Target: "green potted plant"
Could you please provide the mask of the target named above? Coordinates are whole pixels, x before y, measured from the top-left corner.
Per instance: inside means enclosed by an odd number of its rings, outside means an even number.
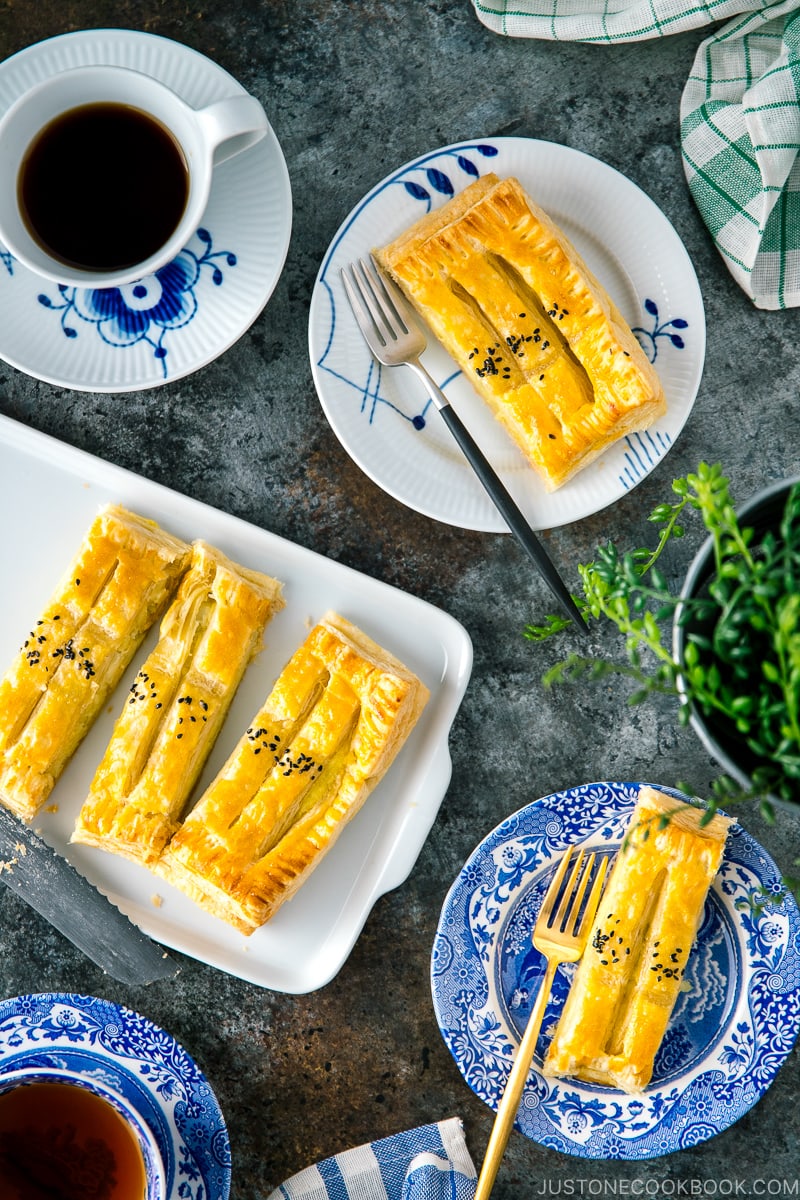
[[[622,662],[572,652],[545,672],[546,685],[581,678],[599,679],[611,673],[628,676],[633,686],[630,703],[640,703],[656,692],[675,695],[679,722],[692,725],[723,769],[708,800],[711,807],[747,796],[760,797],[765,815],[770,819],[775,804],[800,805],[800,477],[771,486],[737,511],[721,466],[700,463],[696,472],[673,481],[674,500],[659,505],[648,518],[660,530],[656,546],[623,552],[611,541],[598,549],[595,561],[579,567],[583,596],[575,599],[586,619],[610,622],[623,637],[626,656]],[[658,561],[668,543],[684,534],[684,521],[694,514],[701,519],[709,535],[689,568],[681,591],[671,591]],[[552,615],[542,625],[530,624],[524,634],[538,643],[569,627],[570,621]]]

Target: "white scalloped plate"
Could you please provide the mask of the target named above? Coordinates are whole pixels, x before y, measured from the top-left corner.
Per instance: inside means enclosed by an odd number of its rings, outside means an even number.
[[[50,284],[22,266],[0,245],[0,357],[25,373],[54,384],[85,391],[116,392],[154,387],[190,374],[222,354],[248,329],[267,303],[283,268],[291,234],[292,204],[288,171],[277,139],[272,129],[260,143],[218,167],[201,229],[169,267],[127,288],[96,291]],[[55,72],[82,65],[120,64],[155,76],[197,107],[245,90],[229,73],[192,49],[170,40],[133,30],[83,30],[38,43],[0,63],[0,114],[25,90]]]
[[[413,509],[444,522],[476,530],[506,532],[506,527],[422,390],[422,385],[405,369],[382,369],[372,360],[352,316],[338,277],[341,266],[388,242],[430,209],[440,206],[479,175],[516,176],[536,202],[560,225],[631,324],[660,375],[668,401],[668,414],[645,433],[625,437],[555,493],[550,494],[442,348],[431,337],[423,360],[457,409],[534,528],[551,528],[586,517],[620,498],[644,478],[666,454],[686,422],[697,393],[705,356],[705,318],[699,285],[684,246],[664,214],[637,186],[611,167],[586,154],[558,144],[522,138],[489,138],[445,147],[411,161],[381,181],[347,217],[334,238],[319,271],[311,301],[309,335],[311,365],[321,404],[335,433],[356,463],[384,490]]]

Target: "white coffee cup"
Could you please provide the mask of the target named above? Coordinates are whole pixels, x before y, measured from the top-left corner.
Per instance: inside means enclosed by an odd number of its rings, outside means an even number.
[[[118,287],[153,273],[173,259],[189,241],[200,224],[207,205],[215,167],[261,140],[270,128],[265,112],[256,98],[243,92],[195,110],[165,84],[141,72],[117,66],[88,66],[65,70],[38,84],[19,97],[0,120],[0,243],[28,269],[50,280],[90,288]],[[20,196],[21,172],[35,143],[50,124],[67,114],[91,105],[120,105],[144,113],[172,135],[185,163],[188,193],[183,211],[173,230],[148,257],[123,267],[99,268],[63,261],[34,234],[26,221]],[[71,177],[64,182],[71,189],[81,189],[82,179]],[[114,196],[105,196],[104,202],[113,204]],[[98,198],[86,195],[87,204]]]
[[[32,1067],[0,1074],[0,1105],[10,1100],[13,1107],[1,1116],[0,1135],[0,1154],[18,1156],[22,1162],[15,1167],[3,1157],[3,1170],[20,1169],[26,1174],[33,1165],[37,1170],[54,1171],[59,1170],[59,1156],[63,1155],[74,1170],[105,1171],[114,1178],[114,1196],[142,1196],[144,1200],[168,1200],[164,1163],[154,1132],[147,1122],[123,1096],[95,1076],[55,1067]],[[50,1108],[40,1085],[61,1085],[91,1093],[113,1109],[128,1128],[133,1148],[126,1159],[124,1153],[112,1158],[98,1123],[96,1110],[92,1110],[93,1123],[89,1128],[85,1114],[82,1119],[76,1115],[75,1100],[65,1099],[55,1108]],[[50,1152],[54,1162],[47,1162],[48,1146],[38,1139],[43,1132],[55,1139]],[[38,1092],[30,1093],[32,1105],[25,1109],[22,1090],[40,1084]],[[14,1141],[10,1148],[3,1145],[3,1124],[13,1131]],[[33,1157],[26,1171],[26,1157],[30,1150]]]

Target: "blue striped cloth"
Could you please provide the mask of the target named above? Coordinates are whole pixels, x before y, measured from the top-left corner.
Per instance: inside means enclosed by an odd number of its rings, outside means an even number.
[[[454,1117],[344,1151],[294,1175],[271,1194],[269,1200],[473,1200],[476,1183],[476,1172],[467,1149],[461,1121]]]

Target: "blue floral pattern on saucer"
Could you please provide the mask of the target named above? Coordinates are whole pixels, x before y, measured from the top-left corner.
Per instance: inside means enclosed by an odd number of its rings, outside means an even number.
[[[141,342],[152,345],[154,358],[160,361],[164,380],[169,376],[167,335],[188,327],[197,314],[199,302],[197,292],[201,278],[207,273],[215,286],[222,286],[224,279],[221,260],[229,267],[237,266],[237,256],[229,251],[213,251],[212,235],[204,228],[199,228],[194,236],[204,249],[198,254],[188,246],[173,260],[154,274],[123,287],[87,289],[59,284],[57,300],[44,291],[37,298],[40,305],[60,315],[60,326],[65,337],[72,339],[79,337],[81,322],[107,345],[122,350]]]
[[[225,1123],[210,1085],[186,1051],[170,1035],[139,1014],[97,998],[71,994],[47,993],[21,996],[0,1002],[0,1073],[35,1067],[63,1068],[87,1074],[121,1094],[153,1131],[163,1158],[167,1187],[166,1200],[227,1200],[230,1190],[230,1147]]]
[[[680,996],[656,1060],[653,1081],[638,1097],[578,1080],[549,1080],[532,1070],[518,1114],[517,1128],[538,1143],[584,1158],[635,1159],[652,1158],[698,1144],[731,1125],[763,1094],[791,1049],[800,1028],[800,913],[793,899],[782,890],[778,869],[763,849],[737,825],[730,835],[723,865],[711,892],[686,973],[687,988]],[[558,856],[566,847],[583,841],[607,856],[616,853],[639,791],[639,783],[593,783],[541,799],[508,818],[475,850],[453,885],[443,907],[433,950],[432,983],[435,1009],[443,1036],[470,1088],[490,1106],[496,1108],[543,972],[543,959],[531,946],[531,931]],[[559,969],[533,1064],[540,1063],[564,1002],[575,967]],[[660,788],[683,800],[677,791]]]
[[[46,282],[0,247],[0,360],[52,385],[90,392],[127,393],[173,383],[207,365],[231,348],[258,317],[271,296],[282,271],[288,249],[292,223],[291,185],[283,153],[272,128],[258,143],[218,167],[200,230],[168,267],[124,289],[73,289]],[[218,64],[179,42],[133,29],[82,29],[44,40],[0,61],[0,113],[31,86],[75,65],[115,64],[144,71],[168,85],[195,108],[245,91],[244,87]]]

